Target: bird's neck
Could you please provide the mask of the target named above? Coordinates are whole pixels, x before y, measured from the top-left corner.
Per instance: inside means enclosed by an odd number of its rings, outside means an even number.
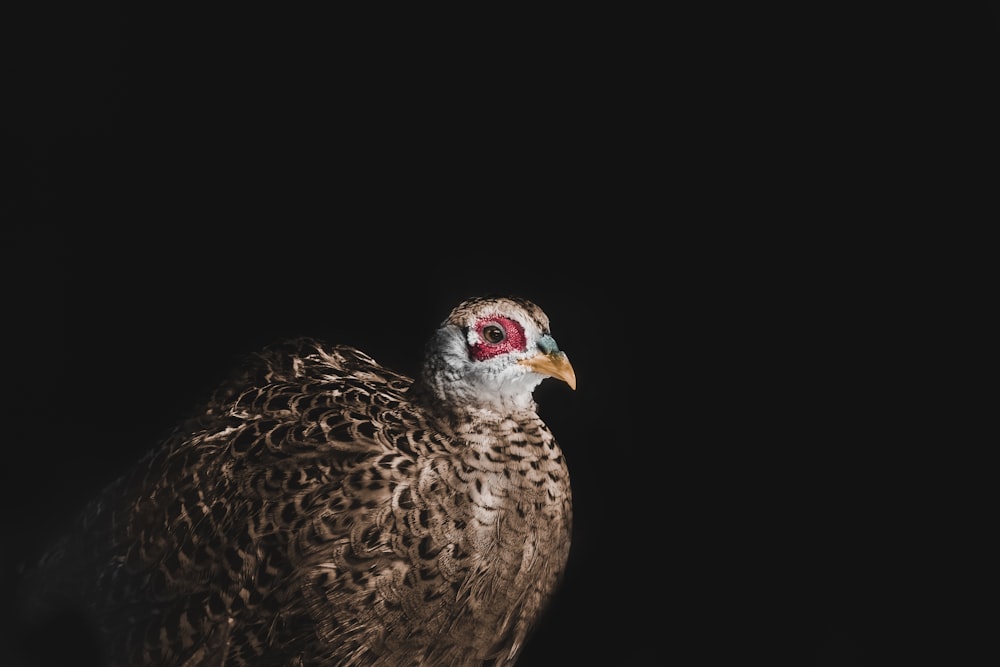
[[[513,392],[508,394],[480,392],[464,383],[451,383],[441,380],[433,381],[425,378],[413,384],[409,391],[410,398],[421,405],[430,413],[443,416],[490,421],[497,421],[524,416],[536,416],[537,405],[530,391]]]

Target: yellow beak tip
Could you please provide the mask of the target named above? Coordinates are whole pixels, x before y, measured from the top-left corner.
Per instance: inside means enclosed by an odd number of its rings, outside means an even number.
[[[523,364],[527,366],[537,373],[562,380],[568,384],[572,390],[576,390],[576,379],[575,372],[566,355],[561,352],[545,355],[540,355],[519,361]]]

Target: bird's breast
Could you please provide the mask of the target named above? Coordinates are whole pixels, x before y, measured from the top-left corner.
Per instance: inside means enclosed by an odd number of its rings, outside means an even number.
[[[464,539],[477,555],[489,558],[505,558],[537,547],[538,540],[533,535],[550,533],[561,536],[569,521],[569,494],[568,475],[563,458],[557,447],[536,443],[486,442],[473,443],[459,457],[438,460],[427,476],[440,482],[449,491],[443,497],[449,510],[460,516]]]

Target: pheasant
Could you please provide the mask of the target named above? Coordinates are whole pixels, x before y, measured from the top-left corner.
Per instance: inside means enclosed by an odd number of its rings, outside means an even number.
[[[567,461],[537,410],[533,390],[549,376],[576,388],[575,370],[550,334],[548,317],[535,303],[519,297],[474,297],[457,305],[430,338],[416,380],[383,367],[360,350],[303,337],[267,346],[214,392],[210,400],[86,507],[74,529],[42,558],[32,576],[36,608],[77,601],[95,622],[111,667],[156,666],[180,667],[513,665],[562,579],[571,541],[572,507]]]

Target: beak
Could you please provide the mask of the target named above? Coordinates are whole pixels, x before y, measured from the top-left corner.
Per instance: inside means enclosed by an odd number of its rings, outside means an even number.
[[[547,354],[541,354],[518,361],[523,365],[527,366],[537,373],[565,381],[574,391],[576,387],[576,379],[574,370],[564,352],[557,351]]]

